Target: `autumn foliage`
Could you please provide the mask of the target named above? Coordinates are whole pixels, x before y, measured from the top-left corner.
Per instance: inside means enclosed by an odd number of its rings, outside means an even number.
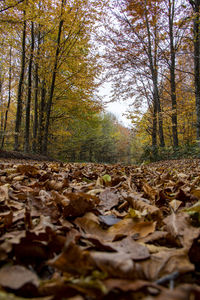
[[[124,0],[115,2],[108,1],[107,16],[104,21],[104,29],[99,36],[99,41],[104,49],[103,56],[104,62],[107,67],[106,78],[113,78],[113,99],[133,100],[130,106],[129,116],[133,124],[137,143],[143,144],[143,149],[149,148],[151,153],[148,159],[166,158],[162,155],[163,151],[174,154],[178,151],[183,153],[184,149],[199,146],[199,101],[200,97],[199,90],[199,33],[199,1],[149,0],[138,1],[132,0]]]

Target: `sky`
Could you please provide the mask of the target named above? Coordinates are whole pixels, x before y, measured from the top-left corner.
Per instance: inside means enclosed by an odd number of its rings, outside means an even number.
[[[120,122],[121,123],[126,127],[131,127],[131,121],[124,115],[129,108],[128,104],[124,101],[122,102],[118,102],[117,101],[110,103],[106,104],[106,111],[108,111],[114,114]]]
[[[108,103],[110,99],[111,93],[111,85],[108,83],[104,83],[99,89],[99,95],[102,97],[104,105],[105,105],[105,110],[112,113],[117,117],[118,121],[124,125],[126,127],[131,127],[131,122],[125,115],[128,110],[130,110],[129,103],[130,105],[131,101],[129,98],[127,101],[116,101]]]

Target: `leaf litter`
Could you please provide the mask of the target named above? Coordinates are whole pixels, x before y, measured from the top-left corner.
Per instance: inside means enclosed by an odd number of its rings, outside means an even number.
[[[199,160],[168,161],[147,165],[133,166],[74,163],[65,164],[57,162],[26,162],[10,160],[0,163],[0,299],[30,299],[57,300],[72,299],[76,300],[91,299],[200,299],[200,169]]]

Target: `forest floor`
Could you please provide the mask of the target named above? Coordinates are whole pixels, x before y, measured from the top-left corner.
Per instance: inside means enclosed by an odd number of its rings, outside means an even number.
[[[166,161],[140,166],[107,165],[90,163],[66,163],[44,161],[31,157],[17,157],[12,153],[11,157],[0,157],[0,300],[18,300],[27,298],[49,300],[116,299],[177,300],[200,299],[200,160],[190,160]]]
[[[0,150],[0,161],[1,161],[5,159],[11,159],[24,160],[47,161],[56,161],[56,160],[50,157],[41,155],[42,154],[25,153],[24,152],[10,151]]]

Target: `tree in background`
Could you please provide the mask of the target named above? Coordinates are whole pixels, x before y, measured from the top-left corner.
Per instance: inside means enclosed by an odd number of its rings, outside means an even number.
[[[194,133],[196,119],[194,115],[194,96],[193,89],[197,90],[197,80],[193,82],[193,71],[191,67],[191,61],[193,54],[192,38],[194,42],[194,51],[198,40],[196,27],[196,33],[193,38],[191,28],[193,18],[197,28],[199,14],[198,1],[178,1],[146,0],[142,1],[132,0],[125,0],[115,3],[109,0],[109,7],[107,17],[108,23],[104,22],[105,25],[103,33],[99,39],[104,47],[104,52],[102,56],[105,60],[105,64],[108,68],[107,76],[114,80],[113,89],[113,98],[123,98],[121,99],[133,98],[133,105],[130,117],[134,119],[135,134],[140,140],[139,135],[146,136],[142,140],[148,145],[151,143],[154,154],[157,144],[157,134],[160,139],[160,146],[173,147],[175,152],[179,152],[178,146],[180,141],[180,147],[195,144]],[[196,103],[197,121],[196,126],[198,133],[198,114],[200,110]],[[199,55],[195,54],[196,66],[199,62]],[[138,110],[143,110],[141,117],[138,118]],[[191,17],[192,13],[191,4],[196,13]],[[144,107],[148,109],[144,115]],[[160,152],[165,151],[164,147],[161,148]],[[108,22],[112,17],[114,22]]]
[[[64,147],[60,149],[59,156],[70,161],[93,162],[115,163],[120,162],[127,164],[131,162],[131,131],[124,127],[123,125],[119,124],[115,116],[111,114],[107,113],[102,114],[98,114],[93,111],[93,112],[82,114],[82,119],[77,119],[77,113],[74,117],[73,121],[70,122],[65,137],[65,141],[63,141]]]
[[[149,146],[152,157],[157,158],[159,153],[164,153],[166,147],[178,153],[180,147],[194,144],[196,140],[194,134],[196,125],[198,137],[198,116],[199,110],[197,93],[199,56],[197,52],[198,48],[199,12],[198,1],[131,0],[115,1],[72,0],[68,1],[33,0],[0,2],[1,23],[0,28],[1,61],[0,68],[0,112],[1,148],[37,152],[43,154],[59,155],[70,160],[105,162],[112,163],[121,161],[131,163],[134,155],[139,157],[140,145]],[[130,115],[133,121],[133,130],[127,129],[112,116],[103,113],[103,106],[97,95],[98,81],[100,74],[113,81],[113,100],[132,98],[133,104]],[[191,67],[194,52],[195,75]],[[101,46],[94,41],[96,37]]]
[[[13,145],[15,150],[22,150],[24,144],[24,151],[29,152],[32,148],[33,152],[47,153],[47,147],[56,132],[55,127],[59,123],[68,127],[68,119],[71,118],[69,111],[78,105],[80,110],[101,109],[100,100],[95,99],[94,95],[97,85],[95,81],[100,69],[96,59],[96,53],[92,51],[91,35],[95,24],[95,20],[99,13],[99,5],[89,0],[77,0],[54,2],[47,0],[30,1],[13,1],[1,3],[1,8],[2,31],[8,32],[3,46],[2,59],[8,55],[12,43],[12,55],[14,67],[12,72],[20,76],[7,76],[2,86],[3,99],[1,103],[2,120],[7,118],[8,129],[14,133],[5,140],[6,135],[4,131],[4,138],[1,142],[2,147],[8,144],[10,149]],[[5,74],[9,74],[9,64],[5,64],[2,70]],[[21,42],[17,33],[21,31]],[[6,86],[9,86],[10,94],[6,91]],[[16,116],[13,120],[13,112]],[[15,118],[15,129],[13,122]]]
[[[150,90],[151,92],[150,98],[152,99],[151,103],[152,107],[153,120],[152,133],[152,145],[156,153],[157,143],[157,124],[161,148],[165,145],[162,122],[163,124],[159,91],[159,83],[160,79],[159,74],[160,63],[159,62],[160,34],[160,28],[161,24],[160,17],[161,11],[159,7],[160,1],[135,1],[124,0],[115,5],[111,6],[112,13],[116,21],[105,23],[105,36],[99,38],[105,48],[104,58],[107,64],[108,70],[108,75],[114,79],[113,90],[113,98],[122,98],[133,97],[143,89],[144,83],[151,84]],[[145,90],[150,88],[145,86]]]
[[[15,124],[15,139],[14,150],[18,151],[19,149],[19,136],[21,128],[22,114],[22,104],[23,106],[22,99],[22,93],[24,81],[25,73],[25,68],[26,48],[26,29],[27,25],[26,16],[27,2],[26,0],[25,5],[23,8],[23,24],[22,35],[22,39],[21,44],[22,42],[21,59],[21,68],[19,82],[18,86],[17,103],[16,119]]]
[[[197,117],[196,124],[196,135],[197,141],[200,147],[200,29],[199,25],[200,19],[199,15],[200,11],[200,1],[198,0],[188,0],[191,5],[194,13],[193,22],[194,23],[193,28],[193,32],[194,52],[194,77],[195,89],[196,109],[196,113]]]

